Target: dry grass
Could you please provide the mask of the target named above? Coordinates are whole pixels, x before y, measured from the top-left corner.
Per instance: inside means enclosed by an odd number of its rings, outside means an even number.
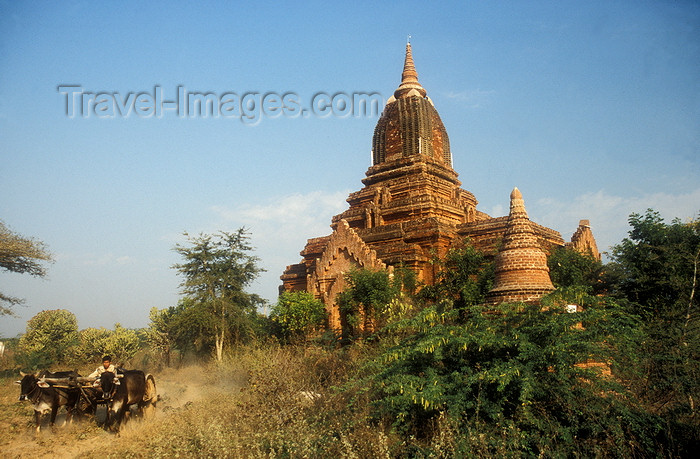
[[[0,379],[0,440],[0,456],[7,458],[35,457],[39,454],[46,454],[55,457],[76,457],[88,446],[100,441],[100,438],[109,439],[109,434],[98,428],[94,422],[77,421],[65,426],[65,411],[61,409],[57,417],[55,429],[50,429],[48,425],[48,415],[44,416],[41,433],[36,435],[34,429],[34,419],[33,410],[28,402],[18,402],[19,386],[13,383],[19,378],[6,376]]]
[[[210,365],[205,373],[206,384],[200,388],[201,398],[162,412],[161,417],[135,431],[122,433],[121,441],[128,435],[128,442],[118,441],[112,445],[115,456],[126,457],[323,457],[390,457],[388,438],[374,427],[357,423],[355,419],[342,416],[346,401],[336,394],[332,386],[343,383],[355,360],[353,356],[341,355],[314,348],[286,348],[271,346],[262,348],[249,348],[239,349],[227,358],[223,365]]]
[[[8,377],[0,381],[0,429],[10,435],[3,435],[0,445],[3,457],[34,457],[38,454],[65,457],[96,455],[111,457],[337,457],[358,458],[392,457],[390,445],[395,442],[380,429],[367,423],[362,403],[357,411],[348,410],[348,398],[333,389],[354,372],[358,357],[363,351],[360,347],[347,351],[328,351],[312,347],[301,348],[272,346],[238,348],[222,363],[163,370],[155,375],[161,399],[154,419],[132,420],[125,425],[118,436],[105,432],[91,419],[62,427],[63,415],[59,415],[56,429],[35,436],[32,427],[33,420],[31,407],[26,403],[17,402],[18,388]]]

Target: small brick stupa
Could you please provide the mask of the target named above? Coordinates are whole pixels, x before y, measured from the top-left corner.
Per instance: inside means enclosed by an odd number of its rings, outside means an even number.
[[[547,255],[542,249],[529,220],[521,192],[515,187],[510,196],[510,211],[502,245],[495,259],[495,274],[494,285],[487,297],[487,302],[493,304],[505,302],[536,302],[545,294],[554,290],[549,274],[549,269],[547,265]]]

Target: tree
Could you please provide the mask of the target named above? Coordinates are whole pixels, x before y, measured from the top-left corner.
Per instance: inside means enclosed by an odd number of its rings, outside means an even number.
[[[584,254],[574,249],[566,247],[558,247],[552,252],[548,258],[548,264],[550,277],[555,287],[584,287],[595,293],[601,293],[605,288],[603,281],[603,267],[602,263],[594,258],[589,253]]]
[[[258,305],[264,302],[259,296],[245,292],[245,288],[264,270],[258,266],[259,259],[249,253],[253,250],[249,243],[249,234],[243,227],[233,233],[221,232],[215,235],[201,234],[197,237],[191,237],[186,233],[189,246],[176,245],[174,250],[184,258],[184,262],[173,266],[185,278],[181,285],[183,293],[209,314],[214,335],[213,339],[217,360],[221,361],[223,357],[223,349],[226,342],[238,342],[251,331],[250,320]]]
[[[405,337],[399,344],[387,348],[371,364],[373,369],[358,383],[372,394],[374,419],[390,424],[403,437],[431,438],[441,433],[441,415],[459,433],[459,454],[490,457],[505,456],[586,457],[600,455],[602,450],[613,456],[645,455],[656,451],[655,437],[661,429],[657,418],[638,409],[626,389],[613,378],[605,377],[600,365],[581,365],[589,361],[606,362],[613,358],[617,336],[628,334],[631,322],[615,303],[589,297],[584,312],[568,313],[564,307],[553,305],[504,304],[488,307],[473,305],[457,310],[449,307],[446,302],[428,306],[417,315],[396,325],[406,331]],[[427,451],[419,456],[431,456]]]
[[[188,297],[183,297],[179,301],[177,306],[173,308],[173,312],[171,317],[170,332],[181,358],[187,353],[191,352],[198,355],[210,354],[214,348],[214,338],[216,334],[216,330],[214,326],[214,318],[210,310],[207,305],[196,301]]]
[[[7,271],[23,274],[27,274],[38,277],[45,277],[46,271],[41,262],[48,262],[52,260],[51,256],[43,242],[28,238],[22,236],[9,230],[1,220],[0,223],[0,268]],[[12,307],[23,302],[20,298],[12,297],[0,292],[0,315],[12,315]]]
[[[341,322],[343,337],[343,341],[347,341],[362,333],[367,335],[383,326],[378,321],[386,308],[400,293],[399,283],[393,281],[388,272],[382,270],[374,271],[366,269],[354,269],[345,275],[347,286],[345,290],[339,294],[337,300],[341,314]]]
[[[612,262],[605,268],[614,275],[613,293],[626,300],[630,311],[638,314],[643,318],[641,329],[644,335],[637,371],[643,376],[634,380],[637,393],[655,411],[665,416],[670,425],[669,429],[681,443],[683,438],[700,437],[700,419],[696,406],[700,397],[700,311],[698,307],[698,271],[700,260],[700,221],[681,222],[677,218],[667,225],[657,212],[649,208],[644,215],[634,213],[629,216],[630,227],[629,236],[612,249]]]
[[[301,292],[285,292],[280,295],[277,302],[273,307],[270,316],[273,323],[277,324],[280,329],[282,335],[288,339],[293,340],[301,339],[306,340],[310,334],[319,329],[324,323],[326,319],[326,314],[324,304],[308,292],[303,291]]]
[[[449,299],[453,301],[456,308],[479,303],[483,301],[493,282],[494,271],[493,262],[488,261],[482,252],[478,251],[467,239],[461,246],[449,250],[443,259],[435,258],[433,262],[438,270],[435,285],[427,286],[419,293],[421,297],[431,302]]]
[[[19,348],[25,356],[25,363],[32,367],[48,366],[52,364],[65,362],[67,358],[73,354],[74,347],[78,344],[79,339],[77,321],[75,315],[69,311],[61,309],[59,310],[49,310],[41,311],[28,321],[25,334],[20,338]]]
[[[169,368],[170,362],[171,352],[175,345],[175,337],[173,331],[173,318],[175,315],[175,307],[159,310],[158,308],[152,307],[149,313],[150,322],[148,327],[145,332],[147,340],[151,348],[162,355],[165,360],[165,365]]]
[[[106,339],[105,347],[106,345],[105,353],[112,356],[112,360],[121,366],[125,366],[133,359],[140,347],[139,338],[136,331],[122,327],[120,323],[116,323],[113,330]]]
[[[614,247],[612,252],[613,266],[620,271],[619,290],[628,299],[638,304],[641,308],[640,312],[647,318],[668,314],[679,315],[684,318],[690,310],[697,308],[698,299],[695,293],[697,278],[698,257],[700,256],[700,220],[683,223],[679,220],[673,220],[671,224],[666,224],[658,212],[648,209],[644,215],[634,213],[629,216],[629,223],[632,228],[629,232],[629,237]]]
[[[84,329],[79,332],[79,342],[75,350],[76,357],[81,361],[87,361],[91,362],[104,356],[107,354],[107,344],[111,331],[103,327],[99,328],[88,328]]]

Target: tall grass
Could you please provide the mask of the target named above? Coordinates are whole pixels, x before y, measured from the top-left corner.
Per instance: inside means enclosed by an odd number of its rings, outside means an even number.
[[[154,420],[141,423],[131,422],[109,448],[95,447],[91,453],[117,457],[307,457],[371,458],[394,457],[397,440],[386,433],[384,429],[367,422],[367,403],[359,402],[354,408],[350,403],[351,395],[336,389],[358,370],[358,363],[369,350],[360,346],[344,350],[327,350],[315,347],[283,347],[275,345],[236,348],[220,363],[211,363],[202,369],[199,376],[204,383],[201,398],[179,406],[172,394],[164,393],[165,406]]]
[[[25,432],[24,438],[16,437],[17,442],[26,442],[25,447],[13,449],[12,457],[33,457],[38,450],[56,457],[91,456],[129,458],[212,457],[219,458],[354,458],[431,457],[451,457],[462,454],[483,443],[482,452],[489,451],[488,439],[476,433],[463,432],[445,416],[439,416],[432,430],[438,434],[429,439],[401,438],[380,422],[371,421],[370,402],[362,388],[346,384],[351,380],[358,381],[365,361],[377,352],[376,348],[359,344],[342,349],[327,349],[313,346],[299,347],[270,344],[235,348],[221,363],[214,362],[177,369],[166,369],[156,374],[161,400],[154,419],[133,419],[124,424],[118,437],[103,431],[90,419],[76,425],[59,427],[55,432],[32,438],[30,408],[24,404],[19,429]]]
[[[201,457],[244,458],[382,458],[405,457],[511,457],[521,455],[524,432],[511,423],[486,424],[478,422],[457,423],[453,417],[440,412],[426,429],[432,434],[425,437],[398,436],[390,427],[391,419],[378,420],[364,387],[358,387],[364,372],[374,372],[365,363],[382,350],[378,347],[358,344],[341,349],[266,344],[240,347],[231,351],[221,363],[213,362],[157,372],[156,379],[162,400],[153,419],[133,419],[126,423],[117,437],[97,427],[93,419],[32,438],[32,420],[30,406],[16,403],[17,385],[10,391],[0,390],[1,409],[13,407],[0,417],[0,428],[11,436],[0,439],[0,450],[12,452],[6,457],[34,457],[37,451],[56,457],[91,456],[129,458]]]

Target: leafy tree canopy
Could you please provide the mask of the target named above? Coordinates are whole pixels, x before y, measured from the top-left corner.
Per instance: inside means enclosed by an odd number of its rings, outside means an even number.
[[[121,366],[128,367],[138,351],[140,346],[140,342],[138,334],[135,330],[124,328],[120,323],[116,323],[113,330],[108,336],[105,343],[105,353],[111,355],[114,362]]]
[[[684,223],[676,219],[670,224],[666,224],[658,212],[648,209],[644,215],[634,213],[628,218],[631,229],[627,238],[613,248],[611,269],[618,270],[620,293],[640,306],[640,312],[647,317],[663,314],[685,314],[689,308],[697,309],[697,297],[694,293],[697,282],[697,270],[700,253],[700,221],[696,220]]]
[[[289,339],[305,339],[313,332],[323,326],[326,319],[326,314],[324,304],[308,292],[303,291],[299,292],[285,292],[280,295],[277,302],[273,307],[269,318],[279,327],[282,335]]]
[[[47,274],[42,262],[48,262],[52,260],[51,256],[43,242],[28,238],[22,236],[9,230],[1,220],[0,223],[0,268],[7,271],[23,274],[27,274],[38,277],[43,277]],[[0,291],[0,315],[12,314],[12,306],[23,303],[21,299],[9,296]]]
[[[20,338],[19,346],[25,357],[25,365],[32,368],[49,367],[54,364],[65,362],[72,354],[73,347],[77,345],[79,340],[77,320],[74,314],[65,309],[41,311],[28,321],[25,334]]]
[[[385,324],[383,318],[387,309],[400,294],[405,278],[401,276],[392,278],[388,271],[380,270],[375,271],[366,269],[354,269],[345,274],[346,289],[338,295],[337,300],[340,310],[343,341],[347,342],[363,334],[367,336]]]
[[[488,261],[482,252],[478,251],[467,239],[461,247],[450,249],[444,258],[435,258],[433,262],[437,269],[436,281],[434,285],[424,287],[420,294],[421,297],[431,302],[447,300],[453,301],[457,308],[482,302],[492,285],[494,272],[493,267],[493,262]]]
[[[622,456],[655,449],[654,437],[660,431],[660,420],[625,402],[627,391],[612,378],[605,377],[606,365],[585,363],[609,361],[619,334],[625,335],[633,325],[614,303],[588,298],[589,306],[584,312],[567,313],[565,308],[551,304],[547,307],[519,304],[503,304],[497,307],[468,306],[461,310],[445,307],[445,303],[428,306],[417,315],[393,326],[408,331],[399,345],[388,347],[374,363],[369,377],[360,383],[372,393],[374,418],[390,424],[405,436],[427,437],[439,435],[439,419],[445,414],[451,427],[463,433],[461,450],[479,456],[496,456],[502,454],[556,456],[594,456],[600,449]],[[620,438],[635,439],[629,442],[619,442]]]
[[[183,257],[184,262],[173,266],[185,278],[181,284],[182,291],[197,308],[198,317],[210,322],[213,333],[211,337],[215,347],[217,360],[221,360],[223,356],[223,347],[226,342],[238,342],[251,332],[251,316],[255,314],[257,306],[264,302],[258,295],[248,293],[244,290],[264,270],[258,266],[259,259],[249,253],[253,250],[249,243],[249,234],[243,227],[233,233],[221,232],[215,235],[200,234],[197,238],[188,236],[188,245],[176,245],[174,250]]]
[[[170,360],[171,352],[175,346],[175,337],[173,331],[173,318],[175,314],[175,308],[172,307],[160,310],[158,308],[152,307],[149,313],[150,322],[148,327],[145,331],[147,341],[150,347],[164,358],[164,362],[166,366],[170,367]]]
[[[90,362],[93,362],[108,354],[107,350],[108,348],[108,339],[112,331],[101,326],[101,328],[88,328],[84,329],[79,332],[79,341],[74,351],[75,355],[78,359]]]
[[[613,248],[612,255],[613,261],[606,268],[614,281],[613,292],[627,302],[629,311],[639,314],[643,318],[640,330],[644,336],[639,349],[637,362],[632,364],[639,377],[631,379],[631,386],[649,409],[664,416],[668,423],[667,430],[681,445],[691,438],[697,443],[700,436],[700,415],[696,408],[700,395],[700,314],[697,291],[700,260],[700,220],[682,222],[676,218],[668,225],[657,212],[650,209],[644,214],[631,214],[629,220],[631,229],[627,238]]]
[[[603,264],[594,258],[589,254],[583,254],[574,249],[566,247],[561,247],[554,250],[548,258],[548,264],[550,277],[555,287],[588,287],[592,292],[597,293],[604,291],[605,287],[603,280]]]
[[[665,314],[677,310],[684,311],[689,304],[697,279],[697,268],[700,251],[700,220],[684,223],[677,219],[667,225],[658,212],[648,209],[644,215],[633,213],[629,219],[631,229],[627,238],[613,248],[612,257],[615,267],[621,271],[619,286],[622,293],[629,299],[640,305],[645,315]],[[693,299],[697,303],[697,297]]]

